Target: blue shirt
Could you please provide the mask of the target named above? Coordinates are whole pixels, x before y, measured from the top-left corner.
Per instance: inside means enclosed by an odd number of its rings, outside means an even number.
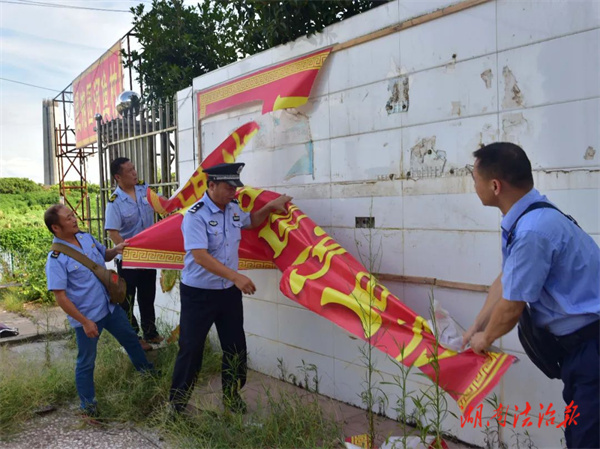
[[[533,210],[524,215],[517,223],[511,245],[507,249],[506,244],[507,233],[517,219],[531,203],[542,201],[549,202],[545,196],[540,194],[536,189],[532,189],[511,207],[501,222],[502,232],[503,268],[502,279],[503,297],[508,300],[524,301],[530,304],[534,323],[540,327],[545,327],[554,334],[559,336],[569,334],[598,319],[600,315],[600,249],[591,237],[558,211],[547,208]]]
[[[56,254],[52,251],[47,256],[46,271],[48,290],[65,290],[68,298],[85,317],[95,322],[99,321],[114,310],[115,305],[111,304],[109,296],[104,286],[94,273],[79,262],[62,253]],[[84,254],[93,261],[100,265],[104,266],[106,248],[89,234],[81,232],[76,235],[81,247],[69,243],[54,236],[53,242],[64,244]],[[69,316],[67,317],[72,327],[82,327],[81,323]]]
[[[106,208],[105,229],[118,231],[123,239],[127,239],[136,235],[153,224],[154,220],[154,212],[146,197],[147,184],[139,184],[135,186],[136,200],[134,201],[131,196],[126,193],[118,186],[110,198]]]
[[[203,197],[186,212],[181,226],[186,254],[184,258],[184,267],[182,271],[182,282],[189,286],[207,289],[226,289],[234,285],[232,282],[211,273],[195,262],[191,251],[195,249],[207,249],[209,254],[220,262],[233,270],[237,271],[239,259],[238,252],[241,236],[241,229],[249,226],[251,222],[250,214],[241,210],[237,202],[230,202],[222,212],[213,202],[206,192]]]

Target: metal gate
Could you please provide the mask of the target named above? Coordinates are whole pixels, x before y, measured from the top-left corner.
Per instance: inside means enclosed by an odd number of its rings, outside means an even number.
[[[143,180],[165,197],[169,198],[179,185],[177,138],[177,104],[175,97],[153,103],[134,104],[129,109],[123,112],[121,118],[105,122],[100,114],[96,115],[100,174],[100,200],[96,207],[98,220],[97,227],[98,233],[106,244],[108,240],[104,228],[105,209],[108,198],[116,187],[116,182],[110,177],[110,163],[118,157],[125,157],[131,160],[138,173],[138,178]]]

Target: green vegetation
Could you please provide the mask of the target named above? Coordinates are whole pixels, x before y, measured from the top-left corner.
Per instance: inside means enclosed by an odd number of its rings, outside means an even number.
[[[274,393],[266,388],[255,410],[246,415],[234,415],[227,411],[198,410],[173,417],[167,406],[171,376],[178,349],[177,344],[170,344],[165,348],[148,354],[158,371],[155,375],[135,373],[131,363],[116,341],[107,331],[100,338],[95,374],[95,383],[101,422],[109,424],[130,422],[150,426],[159,432],[173,447],[236,448],[277,447],[283,448],[300,447],[314,447],[329,448],[340,447],[341,430],[332,418],[327,417],[316,399],[285,392]],[[55,407],[78,403],[74,382],[75,342],[73,333],[66,345],[73,353],[64,355],[64,342],[51,343],[62,347],[62,354],[47,350],[45,360],[33,361],[28,357],[0,348],[0,434],[8,435],[19,430],[24,421],[35,416],[35,411],[51,405]],[[206,344],[203,367],[196,385],[200,388],[221,371],[221,353]]]
[[[43,213],[50,205],[58,203],[60,199],[58,185],[46,187],[24,178],[0,178],[0,252],[4,257],[0,259],[0,283],[15,283],[21,286],[0,297],[5,309],[13,311],[22,311],[24,302],[38,301],[42,303],[51,303],[55,300],[46,288],[45,265],[52,238],[43,221]],[[100,191],[97,185],[88,185],[88,191],[92,196]],[[67,181],[66,186],[80,185],[78,181]],[[74,196],[80,192],[71,191]]]
[[[74,331],[65,347],[72,352],[65,356],[64,342],[54,342],[53,345],[61,345],[61,354],[52,355],[52,351],[48,351],[45,360],[32,360],[31,355],[27,356],[11,352],[5,347],[0,347],[0,435],[16,431],[24,421],[33,417],[36,410],[49,405],[58,406],[78,401],[75,385],[74,370],[76,351]],[[150,358],[158,369],[160,374],[152,376],[148,374],[136,374],[129,359],[115,339],[107,332],[103,332],[100,339],[94,379],[99,407],[103,419],[107,421],[142,422],[154,413],[162,409],[167,399],[173,367],[177,352],[177,344],[171,344],[164,349],[150,354]],[[205,353],[205,367],[199,382],[206,382],[207,377],[220,370],[220,355],[207,345]]]

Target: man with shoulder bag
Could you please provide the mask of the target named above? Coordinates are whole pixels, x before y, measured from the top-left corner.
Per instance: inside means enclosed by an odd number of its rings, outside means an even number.
[[[147,359],[135,332],[131,326],[123,309],[110,301],[109,293],[96,273],[106,272],[103,262],[112,260],[128,244],[122,243],[109,250],[92,236],[79,230],[77,220],[73,212],[67,206],[56,204],[47,209],[44,215],[45,224],[54,236],[53,245],[55,249],[48,254],[46,269],[48,289],[54,293],[57,303],[65,312],[71,325],[75,330],[78,351],[75,374],[76,387],[80,400],[81,409],[86,417],[95,418],[98,414],[93,377],[99,336],[104,329],[110,332],[125,349],[135,368],[141,372],[153,370],[153,366]],[[93,270],[85,266],[89,262],[104,269]],[[118,287],[119,279],[113,279],[117,286],[116,293],[123,289]],[[66,253],[78,252],[71,257]]]
[[[568,448],[600,448],[599,338],[600,320],[600,249],[591,237],[583,231],[571,217],[564,214],[534,188],[531,164],[525,152],[516,144],[500,142],[488,145],[474,152],[475,165],[472,173],[476,192],[484,205],[498,207],[504,216],[501,223],[503,261],[502,272],[492,284],[484,305],[475,322],[463,337],[463,344],[469,343],[474,352],[481,354],[498,338],[508,333],[519,323],[519,338],[529,358],[550,378],[561,378],[564,384],[563,398],[578,423],[565,426],[565,440]]]

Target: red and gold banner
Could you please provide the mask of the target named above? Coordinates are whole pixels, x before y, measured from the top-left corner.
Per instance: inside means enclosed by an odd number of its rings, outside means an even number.
[[[98,136],[94,130],[96,125],[95,114],[100,113],[106,121],[119,117],[116,108],[116,102],[118,95],[122,92],[123,76],[121,61],[121,43],[119,42],[108,51],[73,81],[73,99],[75,119],[76,147],[80,148],[96,142]]]
[[[280,290],[289,298],[331,321],[406,365],[417,367],[455,399],[463,410],[476,405],[491,391],[516,358],[507,354],[491,352],[484,356],[476,354],[470,350],[460,353],[437,346],[434,336],[426,320],[407,307],[375,278],[360,263],[296,206],[289,203],[288,213],[273,213],[259,228],[243,231],[240,249],[240,268],[260,268],[262,264],[274,263],[281,272]],[[183,210],[132,238],[124,253],[124,266],[179,268],[183,265],[183,241],[180,230]],[[237,198],[243,210],[250,212],[258,210],[280,194],[246,186],[238,191]],[[148,247],[155,258],[150,261],[144,258]],[[433,354],[437,354],[437,371],[434,362]]]
[[[331,51],[330,47],[254,73],[197,92],[198,114],[199,120],[233,107],[255,101],[262,101],[263,105],[262,113],[264,114],[271,111],[300,106],[306,103],[315,79],[324,62]]]
[[[176,192],[171,198],[167,199],[158,195],[148,187],[147,198],[154,210],[162,215],[184,207],[188,207],[198,200],[203,194],[207,187],[207,177],[202,170],[221,163],[233,163],[241,152],[247,143],[255,136],[259,129],[259,125],[256,122],[252,121],[238,128],[219,145],[216,150],[212,151],[209,155],[192,175],[185,185]]]

